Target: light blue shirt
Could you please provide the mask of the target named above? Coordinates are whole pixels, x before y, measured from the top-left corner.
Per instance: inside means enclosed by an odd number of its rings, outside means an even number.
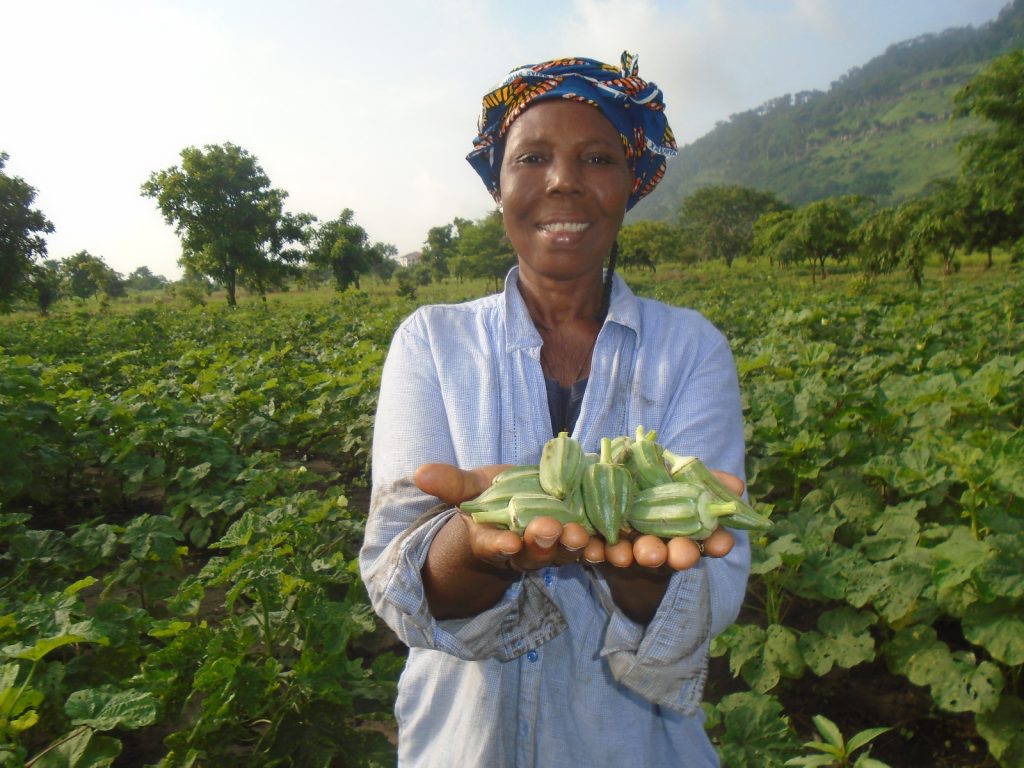
[[[537,463],[543,445],[552,435],[540,355],[541,341],[517,288],[517,269],[511,270],[503,293],[458,305],[421,307],[397,329],[384,367],[373,444],[373,490],[360,567],[374,608],[410,649],[398,692],[399,765],[410,768],[465,766],[547,768],[611,765],[716,766],[719,760],[704,730],[700,702],[706,677],[709,640],[736,619],[745,591],[750,556],[747,536],[738,531],[736,548],[724,559],[704,558],[696,568],[674,574],[657,613],[646,627],[629,620],[612,602],[607,584],[595,570],[581,565],[547,568],[522,576],[494,607],[470,619],[435,621],[425,599],[420,573],[433,537],[453,513],[414,487],[411,474],[424,462],[445,462],[465,468],[501,463]],[[594,348],[590,377],[573,437],[595,452],[602,437],[634,433],[637,424],[657,431],[657,441],[680,455],[696,455],[710,467],[745,477],[742,415],[735,367],[726,339],[699,313],[636,297],[616,275],[609,311]]]

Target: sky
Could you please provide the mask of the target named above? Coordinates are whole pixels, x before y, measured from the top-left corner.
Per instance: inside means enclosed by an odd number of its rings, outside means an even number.
[[[20,177],[37,190],[35,204],[56,226],[47,239],[48,257],[60,259],[85,249],[125,276],[141,265],[172,280],[181,276],[179,240],[151,200],[138,191],[152,172],[178,165],[182,148],[232,142],[254,155],[274,186],[287,192],[286,210],[330,220],[349,207],[372,241],[394,244],[402,254],[421,248],[430,227],[486,214],[494,203],[464,158],[471,148],[482,95],[513,67],[564,56],[585,56],[617,64],[623,49],[638,54],[640,75],[663,89],[668,119],[682,147],[708,133],[716,123],[787,93],[827,88],[843,74],[881,54],[894,43],[955,27],[980,26],[994,19],[1009,0],[376,0],[292,0],[288,3],[247,0],[0,0],[0,150],[10,155],[4,173]]]

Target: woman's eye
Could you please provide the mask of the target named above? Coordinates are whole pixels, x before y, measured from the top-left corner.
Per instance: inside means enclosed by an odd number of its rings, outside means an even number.
[[[541,162],[543,158],[539,154],[527,153],[518,156],[515,161],[520,164],[535,164]]]
[[[589,156],[586,160],[588,164],[605,165],[609,164],[613,161],[610,156],[602,154],[598,155],[593,155]]]

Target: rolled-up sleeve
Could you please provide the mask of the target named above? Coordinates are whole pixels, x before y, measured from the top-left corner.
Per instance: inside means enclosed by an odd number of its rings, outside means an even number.
[[[615,606],[607,583],[599,576],[595,576],[602,602],[609,613],[602,652],[614,677],[622,684],[652,702],[687,715],[693,715],[699,707],[707,675],[707,658],[710,640],[710,608],[707,575],[702,565],[673,575],[659,608],[649,624],[644,626],[629,619]]]
[[[564,629],[566,624],[556,604],[529,576],[513,583],[496,605],[472,618],[437,621],[430,612],[421,573],[435,535],[456,513],[454,509],[435,506],[437,500],[421,492],[411,479],[417,466],[429,462],[460,463],[451,435],[452,415],[447,413],[446,394],[438,376],[438,352],[417,332],[415,315],[396,332],[384,366],[373,442],[373,486],[369,516],[360,556],[360,570],[374,610],[407,646],[437,649],[466,660],[512,659],[537,647]]]
[[[558,608],[530,577],[526,577],[511,585],[497,605],[473,617],[462,619],[436,620],[428,609],[421,573],[432,539],[456,511],[446,510],[412,526],[386,548],[384,554],[365,566],[363,574],[374,609],[404,643],[412,647],[420,647],[443,651],[466,660],[481,660],[491,658],[507,661],[539,646],[566,627]]]

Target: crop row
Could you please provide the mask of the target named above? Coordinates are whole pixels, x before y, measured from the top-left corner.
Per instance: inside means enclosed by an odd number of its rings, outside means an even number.
[[[224,308],[144,309],[118,315],[72,314],[0,326],[0,765],[100,765],[119,753],[124,764],[390,764],[394,756],[378,725],[388,721],[401,658],[381,650],[379,628],[366,601],[354,561],[364,523],[370,437],[381,363],[394,325],[410,308],[351,292],[338,296]],[[1017,725],[1024,717],[1019,676],[1024,659],[1024,494],[1021,404],[1024,400],[1024,293],[1018,273],[1002,281],[952,280],[924,291],[885,286],[813,292],[758,274],[756,291],[724,273],[683,280],[629,276],[637,292],[703,310],[731,339],[740,373],[746,419],[750,496],[776,524],[757,540],[748,604],[739,622],[716,640],[712,651],[734,678],[731,688],[710,692],[709,726],[726,765],[765,768],[799,753],[803,723],[789,714],[796,698],[867,668],[928,698],[931,718],[962,726],[1002,765],[1017,765],[1024,751]],[[878,754],[906,754],[916,721],[866,723],[900,727],[877,741]],[[825,697],[816,712],[842,720]]]

